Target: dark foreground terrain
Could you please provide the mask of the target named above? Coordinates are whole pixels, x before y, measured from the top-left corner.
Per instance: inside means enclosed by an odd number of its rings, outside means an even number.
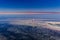
[[[7,23],[0,23],[0,40],[60,40],[60,32],[55,31],[43,28],[40,27],[39,29],[38,26],[36,27],[24,25],[14,25]]]

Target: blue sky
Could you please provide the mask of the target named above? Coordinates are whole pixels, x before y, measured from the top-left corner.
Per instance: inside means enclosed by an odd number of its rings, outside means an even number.
[[[60,0],[0,0],[0,11],[14,11],[12,10],[17,11],[27,11],[25,10],[34,11],[52,11],[56,12],[54,11],[60,12],[59,9],[60,11]]]

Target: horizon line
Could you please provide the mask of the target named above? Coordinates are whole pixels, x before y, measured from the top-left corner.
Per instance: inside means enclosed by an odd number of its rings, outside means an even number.
[[[0,12],[0,14],[60,14],[60,12]]]

